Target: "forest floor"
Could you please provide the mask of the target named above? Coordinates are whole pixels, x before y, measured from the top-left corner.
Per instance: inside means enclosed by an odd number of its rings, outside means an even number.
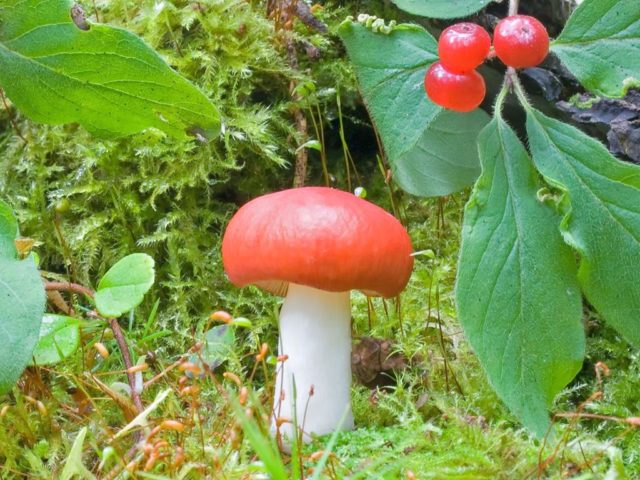
[[[0,408],[0,478],[179,478],[248,478],[523,479],[527,478],[624,479],[640,478],[640,431],[614,419],[636,416],[640,402],[640,370],[637,357],[587,310],[586,315],[589,333],[588,358],[583,371],[553,405],[553,413],[583,413],[605,415],[612,419],[558,418],[552,435],[544,443],[533,438],[517,424],[492,391],[478,363],[462,335],[454,315],[453,290],[463,196],[441,200],[410,201],[403,206],[417,252],[416,268],[399,304],[353,294],[354,331],[362,361],[355,370],[357,379],[368,382],[384,369],[371,353],[376,343],[358,344],[362,336],[391,340],[387,352],[395,352],[382,387],[373,389],[357,383],[352,392],[356,430],[318,439],[290,455],[279,451],[269,437],[263,412],[269,407],[273,386],[269,356],[256,360],[263,340],[274,346],[278,301],[252,288],[243,290],[242,297],[231,297],[225,309],[232,313],[250,311],[246,305],[261,305],[247,316],[252,328],[236,328],[235,336],[221,348],[198,354],[189,353],[213,324],[203,318],[192,332],[182,333],[150,329],[154,316],[123,325],[135,358],[143,356],[150,369],[142,373],[147,384],[142,396],[148,415],[145,422],[133,421],[136,411],[126,395],[126,379],[118,349],[105,324],[86,322],[83,331],[83,351],[53,368],[31,368]],[[205,376],[196,371],[201,359],[218,366]],[[105,359],[91,345],[100,341],[111,353]],[[184,367],[170,368],[185,359],[191,360]],[[141,438],[143,447],[131,448]],[[174,342],[167,348],[169,334]]]
[[[495,480],[528,479],[620,480],[640,478],[640,430],[623,421],[640,415],[640,352],[629,347],[586,306],[587,356],[582,370],[551,406],[555,427],[546,440],[533,438],[506,409],[491,388],[455,317],[454,286],[465,193],[439,199],[418,199],[387,191],[378,169],[376,141],[339,39],[318,35],[306,35],[324,54],[319,60],[300,56],[304,69],[292,71],[259,2],[236,0],[197,2],[141,0],[111,0],[107,2],[83,2],[88,12],[98,7],[101,21],[137,32],[172,65],[214,99],[227,119],[227,132],[217,144],[172,143],[153,130],[118,141],[97,139],[77,126],[41,126],[4,110],[0,111],[0,193],[16,210],[23,234],[36,239],[42,267],[65,279],[71,264],[80,280],[87,283],[129,252],[144,251],[156,259],[156,285],[146,302],[121,323],[127,342],[144,381],[142,417],[130,399],[124,362],[109,324],[90,316],[91,307],[81,297],[66,298],[83,317],[81,348],[63,362],[49,367],[30,367],[10,394],[0,398],[0,480],[19,479],[320,479],[392,479]],[[281,300],[251,287],[237,290],[225,280],[219,258],[220,234],[232,211],[247,199],[291,185],[291,171],[286,168],[297,150],[291,116],[291,78],[318,88],[312,99],[301,103],[310,119],[309,137],[325,138],[330,172],[336,186],[351,191],[358,183],[342,171],[343,152],[351,148],[370,200],[397,214],[407,226],[417,253],[413,275],[398,303],[352,294],[354,350],[361,360],[355,367],[352,394],[356,430],[317,439],[290,454],[280,451],[271,439],[264,416],[272,400],[278,312]],[[390,2],[357,2],[331,4],[318,13],[333,29],[347,16],[366,11],[394,19]],[[241,319],[209,349],[204,342],[222,330],[207,314],[218,309]],[[309,184],[321,184],[320,154],[313,150],[309,156]]]

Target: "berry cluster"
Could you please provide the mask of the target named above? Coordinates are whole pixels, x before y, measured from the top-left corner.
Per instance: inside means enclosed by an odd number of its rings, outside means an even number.
[[[425,76],[425,89],[430,99],[435,103],[443,107],[460,112],[468,112],[478,107],[485,97],[486,89],[484,79],[476,70],[486,59],[491,49],[491,38],[485,29],[476,24],[464,22],[453,25],[445,29],[439,38],[438,49],[440,60],[431,65]],[[532,67],[541,63],[547,55],[549,47],[549,36],[543,24],[533,17],[522,15],[514,15],[501,20],[495,28],[493,40],[495,55],[508,66],[516,68]]]

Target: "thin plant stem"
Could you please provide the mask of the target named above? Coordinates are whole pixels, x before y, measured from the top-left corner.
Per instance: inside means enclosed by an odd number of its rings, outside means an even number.
[[[69,282],[57,282],[49,281],[44,284],[46,291],[65,291],[87,296],[87,297],[92,298],[94,297],[94,292],[90,289],[81,285],[75,283]]]
[[[126,367],[128,380],[131,388],[131,396],[134,403],[139,412],[143,412],[144,408],[140,396],[136,388],[135,374],[130,372],[130,370],[133,366],[129,349],[125,338],[117,319],[111,317],[108,321],[116,339]]]
[[[510,16],[515,15],[518,13],[519,4],[519,0],[510,0],[509,3],[508,15]]]
[[[128,380],[131,391],[131,397],[138,411],[142,412],[144,409],[140,395],[136,388],[135,375],[129,371],[133,366],[129,348],[121,328],[116,318],[106,319],[110,325],[115,337],[121,353],[124,362]],[[50,291],[65,291],[73,293],[85,295],[91,298],[95,298],[95,292],[88,288],[78,284],[69,282],[45,282],[45,290]],[[102,318],[99,314],[96,314],[97,317]]]
[[[7,102],[6,98],[2,89],[0,89],[0,97],[8,116],[10,122],[17,136],[26,144],[28,143],[25,137],[24,137],[19,129],[14,117]]]

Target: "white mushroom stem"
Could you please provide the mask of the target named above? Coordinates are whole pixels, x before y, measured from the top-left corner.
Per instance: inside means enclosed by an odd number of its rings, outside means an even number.
[[[287,360],[278,364],[273,414],[273,421],[277,418],[289,419],[292,423],[283,423],[279,429],[282,437],[292,439],[294,432],[304,431],[303,440],[308,441],[311,434],[324,435],[339,429],[348,430],[353,428],[353,419],[350,399],[351,373],[351,335],[350,292],[333,293],[291,283],[280,314],[280,331],[279,354],[288,356]],[[277,429],[272,421],[272,431]],[[294,400],[294,380],[296,395]],[[294,423],[294,417],[297,424],[297,431]]]

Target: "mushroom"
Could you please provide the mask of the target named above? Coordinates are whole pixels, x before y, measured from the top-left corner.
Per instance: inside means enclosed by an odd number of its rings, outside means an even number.
[[[280,428],[279,432],[290,439],[296,432],[296,427],[304,429],[304,440],[308,441],[311,434],[327,434],[337,429],[350,430],[354,426],[350,398],[351,372],[351,335],[350,290],[357,289],[370,296],[395,297],[402,291],[408,282],[413,267],[412,246],[406,230],[395,217],[373,204],[346,192],[324,187],[306,187],[287,190],[262,196],[242,206],[228,224],[222,243],[222,258],[226,274],[232,283],[240,287],[251,284],[277,295],[286,296],[279,317],[279,354],[287,359],[278,366],[272,420],[272,431],[277,430],[275,419],[280,418],[291,420]]]

